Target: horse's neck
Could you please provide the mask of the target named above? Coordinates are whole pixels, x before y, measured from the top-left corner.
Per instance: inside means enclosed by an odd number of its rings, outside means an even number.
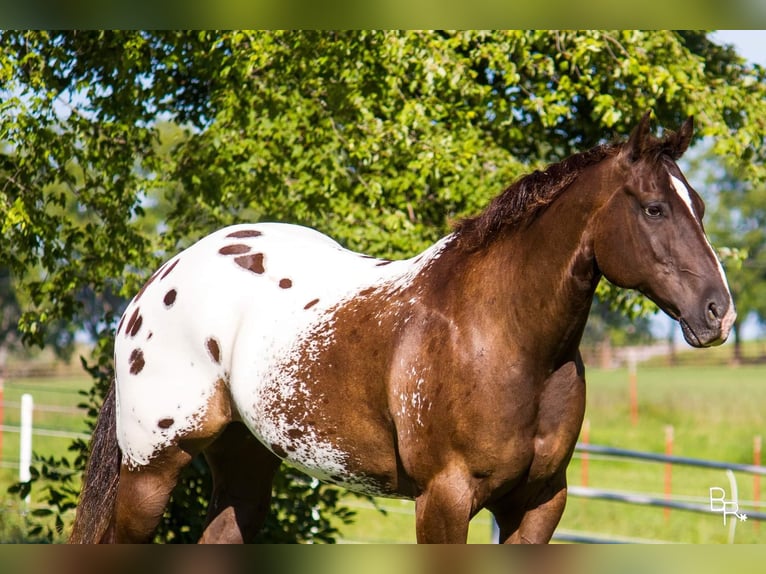
[[[480,263],[476,265],[474,273],[485,292],[481,298],[474,295],[474,299],[497,302],[488,311],[500,321],[506,321],[503,331],[517,340],[508,342],[522,345],[527,348],[534,348],[554,362],[571,357],[577,350],[600,275],[595,262],[591,241],[592,225],[599,202],[604,200],[599,190],[586,188],[584,181],[576,181],[529,225],[504,234],[488,247],[486,252],[477,256]]]

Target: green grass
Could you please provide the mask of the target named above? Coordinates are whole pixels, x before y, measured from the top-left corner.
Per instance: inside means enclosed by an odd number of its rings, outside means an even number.
[[[590,425],[590,443],[661,453],[665,450],[665,427],[673,425],[675,455],[751,464],[753,435],[766,433],[766,366],[750,365],[733,368],[723,365],[731,349],[709,351],[718,355],[717,361],[695,352],[696,357],[706,357],[704,366],[689,366],[686,352],[679,367],[667,368],[660,358],[638,368],[639,421],[634,427],[630,421],[628,374],[625,369],[608,370],[588,369],[586,418]],[[559,529],[584,531],[609,536],[696,543],[726,543],[728,532],[720,515],[688,513],[674,509],[666,519],[663,509],[570,497]],[[346,502],[358,512],[356,523],[341,528],[341,539],[354,542],[415,542],[414,504],[408,501],[380,499],[379,504],[388,511],[387,517],[359,499],[349,496]],[[588,464],[588,485],[595,488],[650,493],[662,497],[666,469],[664,464],[599,458],[591,454]],[[4,401],[18,404],[22,393],[31,392],[37,406],[54,405],[74,409],[83,398],[76,392],[91,384],[86,376],[70,378],[10,380],[5,383]],[[692,497],[704,505],[710,486],[730,487],[724,471],[674,466],[672,478],[673,496]],[[8,485],[17,480],[17,469],[1,468],[0,475],[0,541],[23,541],[20,502],[5,492]],[[34,419],[36,428],[61,429],[84,432],[83,414],[37,410]],[[65,455],[70,439],[34,436],[34,452],[44,455]],[[737,525],[735,542],[766,542],[766,525],[750,521]],[[469,542],[489,542],[491,529],[489,513],[482,512],[472,521]],[[18,459],[18,433],[4,433],[2,449],[4,462]],[[740,502],[754,499],[752,476],[737,473]],[[582,484],[582,459],[577,455],[568,469],[569,484]],[[18,425],[18,408],[5,406],[4,425]],[[766,499],[766,476],[762,480],[760,499]]]

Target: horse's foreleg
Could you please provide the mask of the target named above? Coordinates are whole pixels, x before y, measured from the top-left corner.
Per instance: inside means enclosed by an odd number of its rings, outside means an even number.
[[[538,495],[525,509],[506,507],[501,510],[493,509],[493,513],[500,529],[500,542],[516,544],[540,544],[549,542],[562,516],[566,501],[566,483],[564,479],[560,478],[545,485]]]
[[[421,495],[416,498],[416,533],[418,543],[463,543],[467,542],[468,526],[471,514],[473,496],[468,482],[461,472],[447,471],[435,476]]]
[[[207,525],[200,540],[201,543],[236,543],[251,542],[259,532],[269,512],[272,480],[281,461],[258,441],[242,423],[232,423],[204,452],[212,473],[214,485],[208,511]]]

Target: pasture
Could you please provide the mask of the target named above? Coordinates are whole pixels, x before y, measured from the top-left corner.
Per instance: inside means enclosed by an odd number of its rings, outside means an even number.
[[[588,367],[586,419],[590,422],[590,443],[660,453],[665,451],[665,428],[671,424],[674,430],[673,455],[748,464],[752,463],[753,436],[766,434],[766,366],[756,365],[729,367],[716,359],[730,352],[728,346],[720,350],[689,351],[681,355],[682,366],[666,367],[661,358],[638,367],[639,422],[634,426],[630,422],[627,369],[602,370]],[[702,514],[673,510],[667,516],[661,508],[570,497],[559,530],[585,532],[620,538],[695,543],[726,543],[729,529],[723,526],[720,514]],[[76,406],[82,399],[76,391],[90,386],[86,376],[78,377],[7,380],[4,387],[4,426],[18,426],[20,395],[27,391],[33,395],[35,402],[34,424],[37,430],[84,432],[83,415],[76,412]],[[413,502],[381,499],[379,504],[388,511],[386,516],[352,496],[346,502],[358,512],[356,523],[341,529],[343,542],[415,542]],[[665,464],[612,459],[590,455],[588,461],[588,486],[611,490],[641,492],[663,497]],[[18,433],[3,432],[0,498],[3,508],[0,535],[5,542],[21,540],[22,504],[5,490],[17,479]],[[711,486],[730,487],[724,471],[674,466],[672,473],[672,497],[705,504]],[[71,439],[35,434],[33,448],[40,455],[64,454]],[[766,526],[748,520],[737,525],[735,541],[739,543],[766,542]],[[491,530],[489,515],[483,512],[472,521],[469,537],[470,542],[489,542]],[[737,473],[740,505],[755,499],[752,476]],[[569,484],[580,485],[583,479],[583,457],[576,454],[568,470]],[[762,480],[760,499],[766,498],[766,480]]]

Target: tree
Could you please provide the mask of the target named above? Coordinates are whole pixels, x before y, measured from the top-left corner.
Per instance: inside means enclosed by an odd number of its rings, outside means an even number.
[[[96,324],[99,343],[89,366],[95,377],[90,409],[96,408],[110,379],[111,337],[122,305],[101,299],[108,292],[125,304],[163,259],[215,228],[229,223],[266,219],[307,224],[330,234],[346,245],[378,256],[395,257],[414,253],[447,232],[453,219],[475,212],[519,174],[627,132],[646,109],[653,109],[659,124],[673,127],[693,113],[701,134],[716,138],[716,150],[744,164],[744,177],[753,182],[764,180],[762,133],[766,102],[760,70],[747,68],[731,49],[712,44],[703,32],[636,31],[358,32],[283,31],[275,32],[72,32],[0,32],[0,85],[5,86],[0,111],[0,209],[5,246],[0,264],[9,267],[27,300],[19,326],[28,344],[43,344],[46,331],[59,319],[82,328],[96,307],[103,309]],[[601,294],[628,309],[643,310],[644,302],[604,286]],[[172,140],[161,140],[160,123],[176,126]],[[191,480],[179,497],[200,502]],[[331,512],[335,507],[331,488],[323,499]],[[89,310],[84,292],[97,298]],[[155,216],[159,205],[165,211],[162,223]],[[294,488],[295,480],[285,480],[283,488]],[[169,526],[166,539],[178,531]]]
[[[0,268],[0,381],[2,381],[6,358],[9,352],[18,344],[17,327],[21,312],[14,290],[11,284],[11,279],[10,274],[7,268]]]

